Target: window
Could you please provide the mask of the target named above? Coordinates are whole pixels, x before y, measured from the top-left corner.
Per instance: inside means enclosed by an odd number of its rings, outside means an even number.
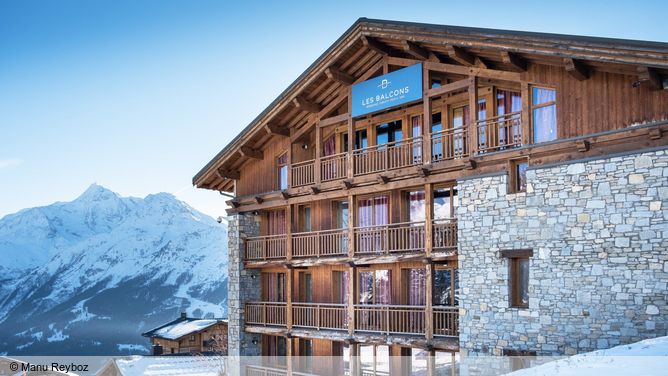
[[[276,162],[277,166],[277,178],[278,188],[281,190],[286,190],[288,187],[288,157],[287,152],[278,157]]]
[[[298,220],[299,224],[299,232],[308,232],[312,231],[312,223],[311,206],[305,205],[301,205],[303,206],[299,206],[298,213],[299,211],[299,216]]]
[[[521,249],[519,250],[505,250],[501,251],[501,256],[508,258],[509,268],[509,276],[508,280],[509,286],[509,302],[511,307],[522,308],[529,308],[529,273],[530,259],[533,255],[533,251],[529,249]]]
[[[528,168],[528,161],[525,159],[510,161],[510,166],[508,184],[508,192],[510,193],[525,192],[527,185],[526,172]]]
[[[536,143],[551,141],[557,139],[556,106],[556,90],[552,89],[537,87],[532,87],[531,113],[533,128],[533,142]]]
[[[402,140],[402,124],[401,120],[397,120],[392,122],[381,124],[376,127],[376,145],[382,145],[397,142]]]
[[[391,270],[374,270],[372,271],[363,271],[359,273],[359,304],[391,304]]]
[[[422,190],[418,191],[411,191],[405,193],[407,206],[408,222],[418,222],[423,223],[425,220],[425,192]]]
[[[357,130],[355,133],[354,145],[354,149],[363,149],[368,147],[368,141],[366,128],[361,130]]]
[[[414,140],[413,144],[412,153],[413,163],[417,164],[422,163],[422,145],[421,141],[422,133],[422,126],[421,122],[422,118],[421,116],[413,116],[411,119],[411,136]]]
[[[436,188],[433,193],[433,211],[434,209],[433,218],[436,220],[448,220],[456,216],[456,208],[458,205],[457,187]]]
[[[458,274],[456,268],[437,266],[434,271],[433,284],[433,305],[438,306],[458,306],[458,291],[459,287],[458,280]]]

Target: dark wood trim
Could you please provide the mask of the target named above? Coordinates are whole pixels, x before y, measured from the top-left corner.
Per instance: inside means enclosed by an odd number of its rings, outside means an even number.
[[[590,74],[590,69],[582,62],[578,60],[570,58],[566,58],[564,61],[565,68],[568,73],[574,78],[580,81],[583,81],[589,78]]]
[[[505,250],[500,250],[500,253],[501,257],[510,258],[528,258],[533,257],[533,249],[503,249]]]
[[[343,85],[350,85],[354,83],[356,79],[352,76],[334,67],[331,66],[325,69],[325,75],[330,79],[339,83]]]
[[[260,150],[254,149],[248,146],[242,146],[239,148],[239,152],[242,156],[255,159],[262,160],[263,158],[263,152]]]
[[[525,72],[528,67],[527,61],[518,54],[507,51],[502,51],[501,53],[502,61],[507,64],[513,67],[516,71],[521,72]]]

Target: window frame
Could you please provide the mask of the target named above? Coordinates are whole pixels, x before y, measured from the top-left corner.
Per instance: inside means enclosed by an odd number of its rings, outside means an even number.
[[[275,171],[276,175],[275,179],[276,189],[281,190],[290,189],[290,162],[288,152],[286,151],[276,156],[275,161]],[[283,166],[286,168],[286,177],[285,188],[282,188],[281,170]],[[285,157],[286,162],[284,164],[280,163],[281,158]]]
[[[559,139],[558,112],[558,88],[546,85],[536,85],[530,84],[528,92],[529,92],[528,104],[529,106],[529,115],[528,113],[529,120],[530,136],[531,144],[538,144],[550,141],[535,142],[535,127],[534,110],[547,107],[554,105],[555,107],[555,122],[556,136],[555,140],[550,140],[555,141]],[[534,88],[552,90],[555,92],[555,100],[535,105],[533,103],[534,96],[533,91]]]
[[[508,161],[508,185],[507,192],[511,194],[517,193],[521,193],[526,192],[526,188],[521,190],[519,186],[520,181],[519,166],[522,164],[527,164],[527,171],[529,167],[529,158],[522,158]]]
[[[529,309],[529,299],[526,303],[522,303],[519,299],[522,290],[526,289],[526,295],[529,295],[531,259],[533,256],[533,249],[514,249],[512,250],[501,250],[501,256],[508,259],[508,300],[510,308],[525,309]],[[526,281],[521,280],[519,271],[521,262],[527,262],[529,270]],[[523,289],[522,287],[522,283],[525,282]]]

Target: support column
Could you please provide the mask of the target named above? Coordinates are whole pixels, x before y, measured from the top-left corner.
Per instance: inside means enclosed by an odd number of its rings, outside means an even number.
[[[476,76],[471,76],[469,79],[469,86],[468,90],[469,96],[469,156],[472,157],[477,153],[478,141],[477,123],[478,117],[478,109],[477,105],[478,99],[478,81]]]
[[[524,145],[530,145],[532,138],[531,134],[530,113],[530,95],[529,84],[525,81],[521,81],[521,106],[522,104],[521,121],[522,143]]]
[[[430,88],[430,74],[428,69],[423,64],[423,117],[422,121],[423,147],[423,164],[431,163],[432,147],[431,137],[432,117],[432,107],[431,100],[427,93]]]
[[[289,203],[285,208],[285,221],[287,233],[286,236],[286,259],[289,266],[290,262],[291,264],[293,249],[292,235],[293,231],[292,207]]]
[[[258,236],[260,232],[259,217],[254,216],[250,213],[239,213],[228,217],[228,249],[229,255],[228,272],[229,276],[228,283],[228,348],[229,362],[228,366],[230,375],[241,375],[241,356],[261,356],[261,335],[245,332],[245,317],[244,306],[247,301],[260,301],[260,272],[256,269],[244,269],[245,241],[246,237]]]
[[[360,349],[360,345],[357,343],[351,343],[349,348],[350,358],[349,363],[350,371],[350,375],[355,375],[353,376],[361,375],[361,368]]]
[[[292,315],[293,287],[292,289],[294,274],[294,269],[289,265],[286,274],[286,325],[288,333],[290,333],[292,326],[293,319]]]
[[[347,159],[347,179],[353,179],[354,175],[354,169],[353,152],[355,132],[354,125],[354,119],[350,115],[347,120],[347,135],[348,133],[347,148],[348,152]],[[352,92],[350,86],[348,89],[348,113],[352,115]]]
[[[357,270],[353,263],[355,247],[354,226],[356,220],[355,201],[355,195],[348,195],[348,257],[349,267],[348,272],[349,274],[347,311],[348,319],[348,331],[349,337],[353,337],[355,324],[354,317],[355,294],[357,282]]]
[[[321,149],[322,139],[322,129],[318,123],[316,123],[315,128],[315,149],[314,172],[314,178],[315,184],[321,184],[321,175],[320,160],[322,153]]]
[[[427,375],[436,375],[435,353],[435,351],[434,350],[430,350],[428,351],[427,360]]]
[[[425,275],[426,273],[425,308],[425,336],[428,344],[430,344],[433,339],[434,328],[433,311],[433,263],[430,259],[426,259],[427,262],[425,266],[426,270]]]
[[[293,339],[289,336],[287,337],[286,338],[286,365],[287,375],[292,375],[293,367],[293,361],[292,363],[293,355]]]

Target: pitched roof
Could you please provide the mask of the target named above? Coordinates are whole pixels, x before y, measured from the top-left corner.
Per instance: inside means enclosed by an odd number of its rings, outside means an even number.
[[[363,38],[376,38],[382,40],[386,46],[398,53],[408,56],[401,48],[401,42],[408,41],[443,48],[449,46],[473,48],[486,53],[508,52],[523,55],[539,62],[569,58],[586,61],[598,69],[608,65],[612,66],[611,70],[624,70],[630,74],[635,71],[635,65],[658,69],[663,75],[668,74],[668,43],[609,38],[465,27],[360,18],[266,108],[193,177],[192,183],[198,187],[221,190],[229,190],[229,179],[215,176],[217,169],[228,164],[240,165],[244,158],[236,155],[240,146],[260,139],[265,125],[284,115],[291,115],[299,119],[290,105],[292,100],[315,87],[327,87],[324,82],[325,70],[329,67],[341,64],[342,60],[357,56],[362,60],[363,54],[355,55],[360,49],[374,49],[363,43]],[[304,121],[295,121],[288,125],[295,128],[303,125]],[[375,62],[374,57],[369,62]]]
[[[169,340],[174,340],[195,333],[199,332],[220,323],[227,323],[227,320],[221,319],[198,319],[194,318],[180,317],[180,318],[141,334],[145,337],[156,338],[161,338]]]
[[[133,356],[128,358],[112,359],[97,373],[98,375],[109,374],[123,376],[157,375],[166,376],[197,375],[195,376],[219,376],[225,369],[225,357],[221,356],[175,356],[153,357]],[[101,373],[106,370],[109,373]]]

